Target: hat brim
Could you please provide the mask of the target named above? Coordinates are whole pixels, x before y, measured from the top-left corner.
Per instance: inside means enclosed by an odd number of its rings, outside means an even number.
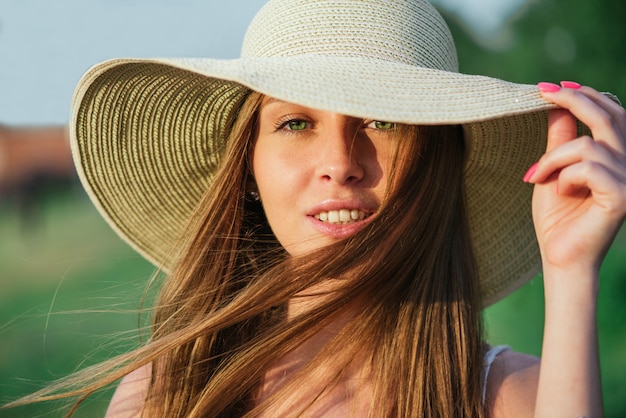
[[[521,182],[524,172],[544,153],[547,127],[547,109],[555,107],[541,97],[536,86],[515,84],[491,78],[423,68],[375,59],[325,56],[304,56],[286,58],[121,60],[108,61],[90,69],[79,83],[74,96],[70,129],[72,149],[79,175],[90,197],[105,218],[122,238],[152,263],[167,271],[173,258],[173,247],[182,234],[187,221],[211,181],[227,138],[226,121],[239,107],[250,90],[309,107],[365,118],[413,124],[462,124],[470,150],[466,170],[469,219],[477,254],[483,299],[486,306],[498,300],[534,276],[539,270],[539,257],[530,211],[532,187]]]

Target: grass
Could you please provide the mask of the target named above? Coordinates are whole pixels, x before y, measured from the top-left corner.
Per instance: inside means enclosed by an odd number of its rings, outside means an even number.
[[[624,302],[626,298],[626,231],[623,230],[609,252],[602,267],[598,312],[599,342],[605,413],[606,417],[626,417],[626,344],[626,306]],[[514,350],[540,356],[544,314],[542,281],[540,275],[505,299],[486,309],[484,315],[489,342],[494,345],[503,344],[511,346]]]
[[[6,201],[0,208],[0,284],[0,403],[29,393],[85,365],[93,364],[134,347],[139,339],[137,313],[144,286],[153,271],[153,267],[138,256],[111,231],[82,194],[71,192],[45,199],[37,217],[24,219]],[[626,401],[622,398],[626,390],[626,334],[624,328],[626,321],[626,241],[622,235],[612,248],[602,271],[603,278],[600,296],[599,320],[603,378],[607,416],[626,416]],[[537,355],[540,353],[543,315],[542,284],[538,277],[503,301],[485,310],[489,341],[493,344],[506,344],[517,350]],[[0,417],[58,417],[65,403],[53,403],[0,411]],[[111,394],[110,389],[89,400],[77,413],[77,418],[102,416]]]
[[[0,255],[2,291],[0,295],[0,403],[24,395],[41,387],[46,383],[75,371],[82,365],[93,364],[130,349],[137,343],[138,310],[144,286],[153,271],[152,267],[121,242],[98,215],[84,196],[71,194],[62,198],[49,199],[45,209],[34,219],[21,219],[13,209],[5,206],[0,214]],[[11,410],[0,411],[0,417],[61,416],[57,405],[42,404]],[[110,391],[86,404],[76,416],[81,417],[103,416]]]

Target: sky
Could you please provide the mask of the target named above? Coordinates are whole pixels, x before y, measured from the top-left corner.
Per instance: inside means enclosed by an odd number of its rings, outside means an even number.
[[[199,56],[228,59],[238,57],[245,29],[265,0],[0,0],[0,122],[12,125],[66,124],[73,90],[80,77],[91,65],[110,58],[123,57],[154,57]],[[498,30],[504,20],[522,4],[525,0],[433,0],[437,5],[453,11],[486,36]]]

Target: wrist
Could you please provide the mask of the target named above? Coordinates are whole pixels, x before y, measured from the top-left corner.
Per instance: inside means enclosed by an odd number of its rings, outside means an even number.
[[[557,300],[561,300],[567,303],[596,303],[599,287],[599,274],[598,269],[594,267],[584,268],[580,266],[566,268],[548,265],[543,265],[543,272],[544,291],[546,302]]]

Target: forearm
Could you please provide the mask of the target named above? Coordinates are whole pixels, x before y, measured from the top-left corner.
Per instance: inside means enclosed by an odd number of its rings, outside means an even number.
[[[545,324],[541,366],[535,416],[540,417],[599,417],[603,415],[598,349],[597,326],[596,316],[598,280],[596,271],[562,271],[544,266],[545,306]]]
[[[545,294],[545,329],[535,414],[539,417],[588,417],[602,416],[602,400],[599,365],[596,315],[599,267],[626,216],[626,111],[614,101],[591,88],[568,82],[562,89],[556,85],[540,87],[543,97],[560,107],[549,112],[546,152],[525,176],[525,181],[535,184],[533,195],[533,218],[543,262]],[[579,136],[576,119],[590,128],[591,135]]]

